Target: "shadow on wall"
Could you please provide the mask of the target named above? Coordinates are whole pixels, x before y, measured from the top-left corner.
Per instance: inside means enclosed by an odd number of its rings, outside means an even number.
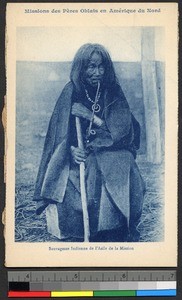
[[[17,171],[23,168],[29,169],[32,176],[32,180],[35,178],[39,164],[45,137],[49,121],[56,102],[64,86],[69,80],[71,64],[70,62],[51,63],[45,62],[17,62],[17,72],[16,121],[16,167]],[[138,155],[145,158],[146,150],[146,136],[145,117],[143,96],[141,62],[114,62],[117,76],[130,106],[131,110],[140,124],[141,128],[141,146]],[[161,132],[161,136],[164,137],[164,94],[163,89],[164,77],[164,67],[163,63],[156,63],[156,76],[157,80],[156,84],[158,93],[159,109],[161,117],[161,122],[160,126]],[[163,145],[163,137],[161,141]]]

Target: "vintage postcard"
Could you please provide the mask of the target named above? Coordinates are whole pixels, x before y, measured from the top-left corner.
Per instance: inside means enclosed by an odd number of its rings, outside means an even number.
[[[5,221],[6,259],[5,264],[9,267],[82,267],[86,266],[97,267],[105,266],[112,267],[177,266],[177,173],[178,93],[178,7],[176,3],[12,3],[7,5],[6,50],[7,84],[6,111],[7,115],[6,134],[6,212]]]

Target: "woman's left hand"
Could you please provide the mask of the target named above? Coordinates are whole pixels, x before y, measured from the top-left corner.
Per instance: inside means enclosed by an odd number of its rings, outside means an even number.
[[[75,116],[84,118],[90,121],[92,117],[92,112],[83,105],[84,104],[78,103],[74,103],[72,107],[72,112],[71,110],[72,115],[76,115]]]

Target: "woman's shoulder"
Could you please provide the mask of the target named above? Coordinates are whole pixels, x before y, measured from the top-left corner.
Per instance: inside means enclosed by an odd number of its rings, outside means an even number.
[[[68,91],[72,92],[73,90],[73,84],[70,80],[64,87],[62,91],[62,93],[65,92],[70,92]]]
[[[120,84],[118,83],[117,83],[115,88],[116,92],[117,95],[121,97],[124,97],[125,98],[123,90]]]
[[[73,90],[73,84],[71,81],[69,82],[64,86],[58,99],[58,102],[62,100],[61,99],[67,98],[71,98]]]
[[[72,94],[73,90],[73,86],[72,82],[68,82],[63,88],[58,99],[56,103],[55,109],[58,110],[61,108],[59,107],[65,106],[65,107],[70,103],[71,103]]]
[[[116,83],[109,88],[111,89],[108,89],[108,93],[111,98],[116,100],[123,101],[125,102],[126,100],[126,98],[122,89],[121,85],[118,83]]]

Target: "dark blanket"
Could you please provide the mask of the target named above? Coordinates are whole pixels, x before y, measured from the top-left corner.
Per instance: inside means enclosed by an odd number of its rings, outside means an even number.
[[[127,102],[119,85],[114,93],[105,92],[104,97],[104,106],[103,117],[106,123],[96,130],[96,137],[87,146],[91,147],[96,158],[97,166],[102,175],[104,189],[102,189],[101,196],[101,208],[104,204],[106,191],[110,196],[118,208],[127,219],[129,224],[130,214],[130,183],[131,163],[133,163],[136,149],[139,147],[139,136],[140,132],[139,125],[131,113]],[[34,199],[37,203],[37,214],[41,213],[49,203],[61,203],[63,202],[70,173],[70,147],[71,143],[70,138],[71,134],[70,121],[71,109],[73,98],[73,87],[72,83],[68,83],[63,90],[57,102],[50,121],[38,174],[35,188]],[[102,214],[105,209],[100,209]],[[89,194],[89,185],[87,191]],[[102,220],[99,226],[102,226]]]

